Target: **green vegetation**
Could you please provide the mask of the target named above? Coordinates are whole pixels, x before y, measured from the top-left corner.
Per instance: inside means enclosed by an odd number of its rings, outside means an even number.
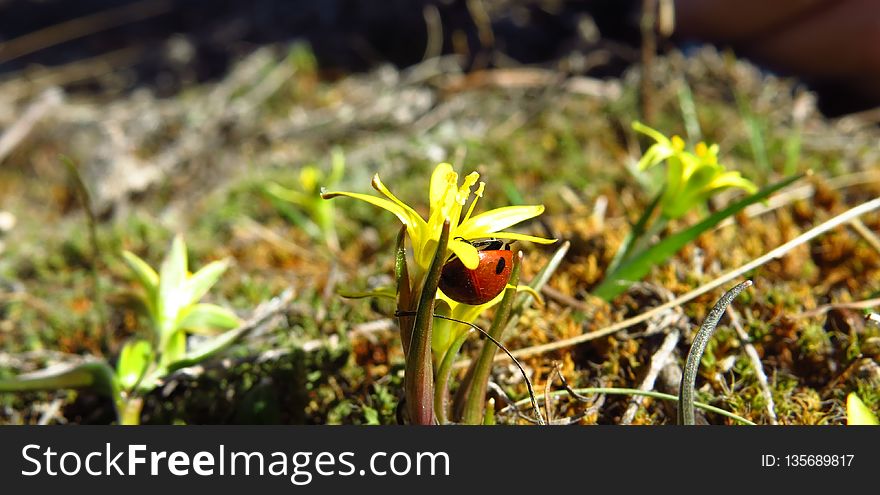
[[[821,116],[789,81],[758,77],[740,62],[711,53],[657,59],[656,151],[639,147],[636,84],[630,79],[598,82],[589,92],[570,86],[469,86],[464,74],[383,69],[333,80],[319,75],[313,57],[300,45],[284,52],[256,51],[218,81],[195,85],[165,100],[146,94],[70,98],[40,124],[0,166],[0,211],[16,219],[0,226],[0,389],[0,423],[306,423],[389,424],[428,409],[439,422],[493,423],[668,424],[676,422],[675,395],[695,331],[724,290],[747,278],[755,283],[731,305],[694,369],[695,423],[834,424],[865,422],[880,409],[880,328],[862,314],[879,306],[880,274],[876,242],[880,216],[870,207],[851,221],[843,222],[722,283],[698,289],[878,196],[876,127],[855,120],[833,121]],[[559,246],[517,241],[519,278],[491,304],[476,310],[434,296],[421,301],[433,260],[474,255],[458,238],[491,237],[511,225],[528,239],[559,239]],[[479,197],[479,212],[544,205],[502,227],[455,233],[464,221],[451,226],[443,249],[441,217],[431,219],[440,197],[429,184],[438,162],[459,173],[477,170],[486,187],[470,182],[463,212]],[[320,199],[320,190],[366,192],[375,172],[426,226],[395,202],[388,215],[366,201]],[[472,325],[488,332],[515,356],[524,374]],[[661,357],[674,372],[658,370],[646,392],[638,390]],[[696,158],[708,173],[684,177],[682,164]],[[705,186],[732,171],[742,174],[725,189]],[[57,163],[59,151],[76,160],[76,174]],[[674,134],[719,145],[688,148]],[[400,331],[413,323],[421,315],[420,333]],[[681,296],[686,298],[643,318],[639,317]],[[386,296],[352,300],[340,294]],[[409,228],[398,241],[400,220]]]

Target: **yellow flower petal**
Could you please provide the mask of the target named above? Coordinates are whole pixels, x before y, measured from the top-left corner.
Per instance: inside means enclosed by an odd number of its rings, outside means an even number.
[[[331,192],[325,192],[321,195],[323,199],[330,199],[341,196],[354,198],[374,205],[393,213],[403,223],[409,228],[419,229],[424,222],[418,215],[412,216],[410,212],[391,201],[371,195],[340,191],[333,191]]]
[[[429,200],[432,209],[443,201],[451,184],[456,185],[458,177],[451,164],[447,163],[440,163],[434,170],[430,179],[429,192]]]
[[[706,185],[706,189],[716,189],[729,188],[731,187],[743,189],[750,194],[754,194],[758,189],[756,185],[751,181],[741,176],[740,172],[736,171],[728,171],[714,177],[710,183]]]
[[[459,240],[451,240],[449,243],[449,247],[452,251],[462,262],[465,267],[472,270],[476,268],[479,264],[479,255],[477,249],[472,245],[466,242]]]
[[[462,224],[456,230],[454,234],[468,240],[490,237],[490,234],[497,232],[516,224],[539,215],[544,211],[544,205],[530,205],[526,206],[512,206],[495,209],[477,215],[472,217]]]
[[[523,241],[532,242],[540,244],[551,244],[557,242],[557,239],[551,239],[533,236],[525,234],[510,232],[496,232],[491,234],[491,237],[498,239]]]
[[[372,180],[372,184],[375,189],[384,195],[401,209],[407,216],[411,220],[408,222],[403,222],[409,225],[420,225],[424,223],[420,215],[408,205],[400,200],[389,191],[384,185],[377,174],[375,174]]]
[[[632,128],[637,131],[650,137],[658,143],[667,147],[672,148],[672,142],[664,135],[660,132],[656,130],[637,121],[632,122]]]
[[[685,142],[681,137],[677,135],[673,135],[671,139],[672,148],[677,152],[683,151],[685,147]]]

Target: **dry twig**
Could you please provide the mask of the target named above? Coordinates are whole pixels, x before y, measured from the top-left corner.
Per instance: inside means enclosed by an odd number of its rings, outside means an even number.
[[[639,390],[653,390],[656,379],[660,372],[667,363],[680,339],[680,333],[678,329],[674,329],[668,333],[659,349],[652,355],[649,370],[639,386]],[[644,399],[644,396],[634,396],[621,419],[621,424],[631,424],[640,406]]]
[[[750,337],[744,329],[737,313],[731,305],[727,309],[728,316],[731,318],[731,323],[737,333],[746,353],[753,365],[760,388],[766,404],[766,409],[769,423],[773,425],[778,424],[775,410],[775,406],[768,380],[758,353],[751,341]]]

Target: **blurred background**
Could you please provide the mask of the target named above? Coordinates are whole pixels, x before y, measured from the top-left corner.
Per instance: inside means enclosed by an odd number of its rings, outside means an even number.
[[[770,8],[760,1],[698,0],[391,0],[380,2],[365,0],[255,0],[246,2],[197,0],[3,0],[0,4],[0,75],[7,76],[67,65],[69,69],[61,80],[69,90],[122,91],[147,85],[162,97],[172,94],[186,85],[223,76],[234,61],[261,46],[298,41],[308,42],[327,77],[365,70],[385,62],[407,68],[428,56],[459,54],[466,70],[533,63],[597,77],[617,77],[639,58],[642,7],[660,10],[655,22],[660,42],[651,42],[653,50],[692,49],[699,43],[708,42],[750,58],[783,75],[799,75],[821,93],[821,108],[833,115],[859,110],[879,103],[878,11],[870,0],[805,0],[774,2]],[[84,66],[78,73],[72,63]]]

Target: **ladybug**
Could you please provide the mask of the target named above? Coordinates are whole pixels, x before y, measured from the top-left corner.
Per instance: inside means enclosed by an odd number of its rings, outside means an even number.
[[[475,269],[467,269],[458,257],[453,257],[445,264],[441,272],[439,287],[450,299],[469,305],[479,305],[487,303],[496,297],[504,290],[510,278],[513,261],[513,254],[508,244],[498,239],[483,240],[470,243],[478,248],[479,262]]]

